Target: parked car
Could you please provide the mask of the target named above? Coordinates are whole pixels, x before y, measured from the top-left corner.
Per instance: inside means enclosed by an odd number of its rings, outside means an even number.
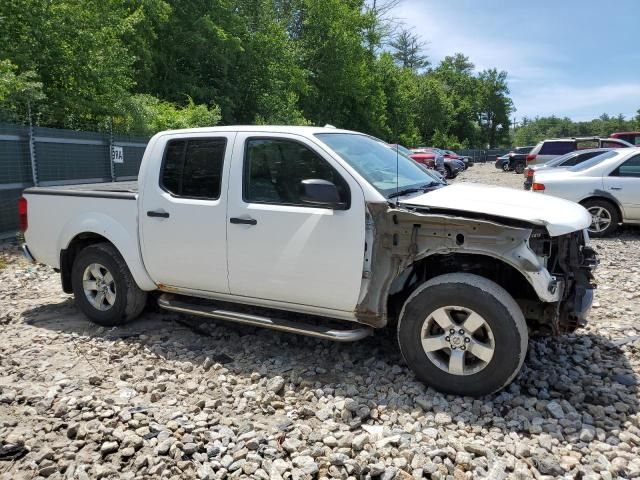
[[[427,149],[433,151],[438,155],[442,156],[444,164],[444,171],[443,176],[447,179],[452,179],[456,177],[460,172],[464,170],[464,163],[460,160],[451,158],[447,156],[445,151],[441,149],[434,147],[427,147]]]
[[[410,157],[419,163],[425,163],[428,161],[432,161],[434,165],[434,169],[440,173],[444,177],[446,177],[445,160],[443,153],[439,150],[428,147],[419,147],[410,149],[413,155],[414,156]]]
[[[517,174],[522,174],[525,168],[527,156],[534,147],[532,146],[527,146],[523,147],[517,147],[510,152],[496,159],[495,167],[505,171],[511,171],[515,170]]]
[[[613,233],[620,223],[640,223],[640,148],[611,150],[565,170],[556,171],[552,169],[535,174],[532,186],[533,191],[563,198],[580,203],[590,212],[592,220],[588,229],[590,236],[599,237]]]
[[[551,169],[568,169],[568,168],[579,164],[605,152],[613,150],[609,148],[602,148],[600,149],[577,150],[556,158],[542,165],[535,165],[528,167],[524,173],[525,177],[524,186],[525,190],[530,190],[533,182],[534,174]]]
[[[523,364],[528,345],[528,321],[542,324],[555,333],[571,331],[584,324],[592,301],[594,254],[582,232],[591,222],[586,210],[573,202],[509,189],[470,184],[442,186],[423,168],[364,134],[332,128],[271,126],[225,126],[160,132],[151,138],[143,157],[137,182],[27,188],[19,205],[25,255],[60,271],[63,291],[74,294],[77,307],[91,320],[103,326],[121,326],[141,314],[152,291],[161,309],[342,341],[359,340],[388,325],[395,325],[402,357],[420,380],[444,392],[477,396],[495,392],[511,382]]]
[[[605,148],[626,148],[634,146],[623,140],[612,138],[586,137],[577,137],[575,138],[551,139],[540,141],[531,151],[527,156],[527,166],[543,164],[567,153],[580,149]]]
[[[461,160],[464,164],[465,171],[468,167],[473,166],[473,161],[471,157],[467,156],[463,156],[451,150],[443,150],[445,157],[445,158],[449,158],[457,160]]]
[[[411,150],[401,145],[393,144],[389,144],[389,147],[393,149],[398,148],[398,152],[410,158],[420,164],[425,166],[430,169],[435,169],[436,167],[435,154],[431,152],[421,152],[419,153]]]
[[[608,137],[623,140],[635,146],[640,146],[640,132],[617,132],[612,134]]]
[[[439,173],[435,168],[435,155],[424,153],[414,153],[404,146],[396,144],[385,144],[394,151],[397,148],[399,154],[411,159],[421,166],[428,170],[430,174],[434,175],[437,180],[446,184],[444,176]]]

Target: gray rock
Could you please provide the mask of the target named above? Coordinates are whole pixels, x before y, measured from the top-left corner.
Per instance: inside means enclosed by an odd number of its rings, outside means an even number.
[[[266,384],[266,390],[273,393],[277,394],[282,390],[285,385],[285,380],[280,376],[276,376],[269,379]]]
[[[100,448],[100,453],[104,456],[115,452],[119,450],[119,446],[118,442],[112,441],[107,441],[102,444]]]
[[[562,407],[558,402],[554,401],[549,401],[545,407],[547,411],[551,414],[553,418],[558,419],[564,419],[565,417],[565,413],[562,408]]]

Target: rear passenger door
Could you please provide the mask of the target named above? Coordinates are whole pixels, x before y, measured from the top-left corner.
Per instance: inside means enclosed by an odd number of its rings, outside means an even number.
[[[365,238],[365,214],[364,195],[359,185],[336,161],[306,138],[297,135],[277,134],[238,133],[229,189],[228,224],[228,245],[229,283],[231,294],[277,302],[284,302],[335,310],[352,312],[357,303],[362,278]],[[320,179],[330,181],[337,186],[342,201],[348,204],[347,209],[339,210],[309,206],[301,200],[301,180]]]
[[[150,171],[144,172],[144,185],[140,205],[141,245],[145,267],[154,281],[164,286],[223,293],[228,293],[226,249],[226,194],[228,179],[228,172],[235,133],[221,132],[210,136],[189,136],[181,138],[160,139],[156,150],[162,157],[162,161],[149,162]]]
[[[640,154],[632,157],[625,161],[607,176],[603,178],[603,184],[606,191],[616,198],[622,207],[625,220],[640,221]]]

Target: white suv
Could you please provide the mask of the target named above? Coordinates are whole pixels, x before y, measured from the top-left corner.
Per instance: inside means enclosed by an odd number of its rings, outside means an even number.
[[[634,147],[631,144],[623,140],[610,138],[588,137],[551,139],[541,141],[531,150],[527,156],[527,166],[538,165],[543,164],[558,157],[579,149],[588,148],[621,148]]]

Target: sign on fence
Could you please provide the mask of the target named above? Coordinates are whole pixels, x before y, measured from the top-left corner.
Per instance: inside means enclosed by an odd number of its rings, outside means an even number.
[[[112,162],[116,164],[120,164],[124,163],[124,156],[123,147],[119,146],[112,146],[111,156],[112,158]]]

